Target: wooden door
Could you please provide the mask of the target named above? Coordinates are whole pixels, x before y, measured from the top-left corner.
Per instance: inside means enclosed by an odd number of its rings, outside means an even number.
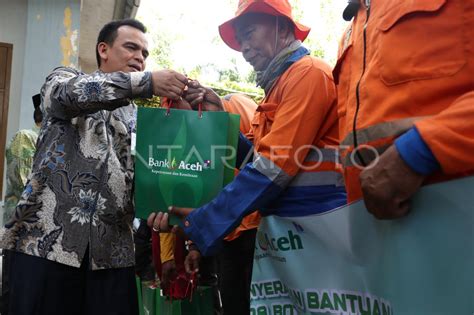
[[[2,193],[3,189],[4,164],[6,137],[7,128],[8,110],[8,106],[10,83],[11,71],[12,51],[13,47],[12,44],[0,43],[0,201],[3,197]]]

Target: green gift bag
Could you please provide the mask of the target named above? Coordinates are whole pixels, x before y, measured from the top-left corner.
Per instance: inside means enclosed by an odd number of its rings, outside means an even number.
[[[183,300],[171,300],[164,296],[160,296],[160,290],[156,290],[156,294],[155,315],[214,315],[214,307],[213,292],[211,287],[203,286],[198,286],[196,290],[193,294],[190,300],[185,299]]]
[[[240,116],[223,112],[199,112],[195,111],[160,108],[138,108],[135,166],[135,197],[136,217],[147,218],[150,212],[157,211],[166,212],[169,206],[196,208],[212,200],[224,186],[233,179],[240,120]],[[178,224],[177,218],[170,217],[170,224]]]
[[[160,288],[150,286],[149,284],[145,283],[141,283],[141,305],[139,305],[139,309],[141,310],[144,315],[155,315],[156,305],[156,295],[160,293]]]
[[[136,281],[136,285],[137,289],[138,299],[139,315],[145,315],[143,306],[142,293],[142,284],[140,278],[137,276],[135,277]]]
[[[214,315],[214,300],[212,287],[202,286],[198,286],[192,296],[192,299],[178,300],[172,300],[162,295],[159,287],[150,287],[150,285],[143,283],[137,278],[137,287],[139,295],[139,309],[140,315]]]

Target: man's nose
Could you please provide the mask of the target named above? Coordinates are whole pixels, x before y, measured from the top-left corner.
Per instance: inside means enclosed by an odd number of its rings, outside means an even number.
[[[241,46],[241,53],[244,55],[249,51],[250,47],[250,46],[247,41],[242,41]]]
[[[135,59],[141,63],[143,64],[145,59],[145,57],[141,51],[137,51],[135,54]]]

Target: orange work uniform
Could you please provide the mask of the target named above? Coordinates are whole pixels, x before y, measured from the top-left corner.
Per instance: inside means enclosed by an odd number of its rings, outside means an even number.
[[[338,110],[345,181],[349,201],[361,198],[359,176],[361,169],[394,142],[397,137],[414,128],[439,164],[440,169],[434,172],[429,180],[457,177],[474,171],[474,78],[474,2],[462,0],[423,0],[401,1],[374,0],[362,1],[351,25],[342,38],[338,61],[333,73],[338,89]]]
[[[336,149],[338,145],[338,131],[336,101],[336,92],[330,68],[320,60],[306,55],[304,48],[295,53],[295,61],[278,78],[258,108],[253,120],[251,131],[245,139],[240,138],[239,152],[245,151],[240,148],[253,144],[253,162],[246,164],[232,182],[223,189],[213,201],[195,210],[188,215],[184,224],[184,232],[193,240],[204,255],[211,255],[219,249],[222,238],[234,229],[242,217],[259,208],[261,215],[301,216],[325,212],[346,203],[346,196],[341,174],[336,157]]]

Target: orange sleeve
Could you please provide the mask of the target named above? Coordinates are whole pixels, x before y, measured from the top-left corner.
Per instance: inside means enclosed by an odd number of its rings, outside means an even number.
[[[474,171],[474,157],[472,153],[474,150],[474,91],[462,95],[448,107],[437,115],[418,121],[415,124],[423,139],[439,162],[444,173],[449,174],[456,174]]]
[[[232,94],[223,100],[223,106],[225,111],[231,113],[240,115],[240,130],[244,135],[247,134],[250,129],[252,120],[255,112],[258,106],[251,98],[243,94]]]

